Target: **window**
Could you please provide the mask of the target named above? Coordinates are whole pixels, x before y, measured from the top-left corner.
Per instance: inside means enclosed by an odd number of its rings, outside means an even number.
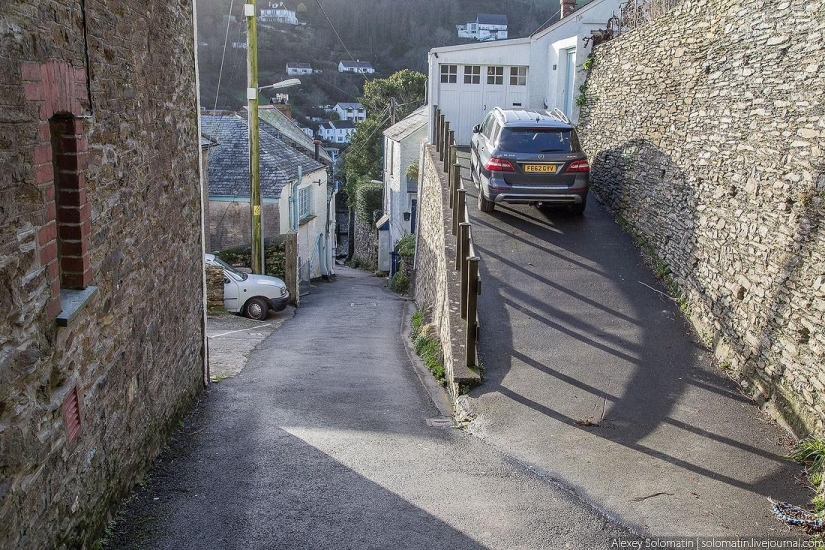
[[[489,66],[487,69],[487,84],[496,85],[504,85],[504,67],[500,66]]]
[[[521,86],[526,85],[527,67],[510,67],[510,85],[516,85]]]
[[[561,153],[580,152],[580,145],[576,133],[570,129],[542,128],[524,128],[512,127],[502,129],[497,146],[501,151],[535,154],[546,153]]]
[[[480,77],[481,67],[476,65],[477,66],[464,66],[464,84],[480,84]]]
[[[440,65],[441,77],[441,83],[457,83],[457,65]]]
[[[298,207],[299,219],[304,219],[312,214],[311,207],[311,186],[298,189]]]
[[[482,134],[489,138],[491,134],[492,127],[494,119],[494,116],[492,112],[489,112],[482,124]]]

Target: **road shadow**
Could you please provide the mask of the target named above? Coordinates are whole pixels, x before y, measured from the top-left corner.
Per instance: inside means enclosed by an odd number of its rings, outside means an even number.
[[[792,480],[801,470],[783,457],[783,449],[774,442],[780,432],[764,422],[762,414],[734,383],[714,366],[712,358],[684,318],[678,306],[645,263],[631,236],[621,230],[593,193],[584,216],[576,216],[563,209],[538,209],[523,205],[497,205],[494,213],[482,214],[474,207],[477,191],[464,170],[476,249],[481,257],[483,292],[478,302],[481,333],[479,352],[486,380],[469,394],[476,399],[497,393],[565,426],[564,430],[584,432],[637,453],[642,453],[686,472],[762,496],[803,503],[809,496]],[[682,285],[697,267],[696,249],[697,200],[685,174],[656,146],[641,139],[601,153],[591,161],[593,187],[613,209],[639,198],[630,191],[635,186],[646,186],[646,196],[653,196],[645,206],[646,221],[639,233],[642,240],[665,253],[658,268]],[[674,222],[667,213],[675,209],[688,213],[686,219]],[[682,265],[680,273],[670,273],[664,265]],[[663,434],[682,434],[669,442]],[[740,464],[747,464],[754,470],[743,471]],[[644,228],[663,227],[655,233]],[[535,384],[546,380],[545,389]]]

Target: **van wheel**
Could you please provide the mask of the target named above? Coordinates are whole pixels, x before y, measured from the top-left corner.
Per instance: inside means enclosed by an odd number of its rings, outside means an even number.
[[[245,311],[245,316],[251,319],[262,321],[267,318],[269,311],[269,307],[263,299],[255,297],[250,299],[246,304],[244,311]]]
[[[479,184],[478,195],[478,209],[482,212],[490,212],[494,211],[495,203],[486,199],[484,195],[482,186]]]

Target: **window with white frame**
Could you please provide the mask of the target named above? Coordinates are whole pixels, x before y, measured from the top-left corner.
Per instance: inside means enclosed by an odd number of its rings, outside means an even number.
[[[527,67],[510,67],[510,79],[509,84],[521,86],[526,85]]]
[[[487,84],[494,85],[504,85],[504,67],[500,66],[489,66],[487,69]]]
[[[441,65],[440,67],[441,83],[457,83],[457,65]]]
[[[311,201],[311,186],[298,189],[298,207],[299,219],[304,219],[312,214]]]
[[[464,84],[480,84],[481,66],[477,65],[468,65],[464,67]]]

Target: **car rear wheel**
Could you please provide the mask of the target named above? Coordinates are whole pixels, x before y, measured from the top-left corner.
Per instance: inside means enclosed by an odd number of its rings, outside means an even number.
[[[492,212],[495,207],[495,203],[486,199],[484,195],[482,186],[479,184],[478,195],[478,209],[482,212]]]
[[[269,308],[266,302],[260,298],[256,297],[250,299],[246,304],[244,311],[245,311],[245,316],[251,319],[261,321],[266,319],[269,312]]]
[[[571,212],[575,215],[583,215],[586,208],[587,199],[588,198],[584,197],[581,203],[575,204],[570,207]]]

